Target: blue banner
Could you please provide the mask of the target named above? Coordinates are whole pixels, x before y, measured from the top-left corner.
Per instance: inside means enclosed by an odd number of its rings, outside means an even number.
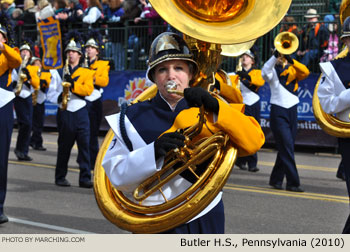
[[[60,27],[59,21],[52,17],[46,18],[48,19],[41,20],[37,23],[40,34],[41,41],[41,45],[43,50],[43,61],[42,59],[44,69],[55,69],[62,68],[63,64],[62,55],[62,43]]]

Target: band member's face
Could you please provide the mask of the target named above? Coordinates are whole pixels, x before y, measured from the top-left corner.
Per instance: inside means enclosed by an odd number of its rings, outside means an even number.
[[[41,60],[35,60],[33,64],[34,66],[38,66],[40,69],[42,66],[42,65],[40,61]]]
[[[93,59],[97,57],[96,56],[98,55],[98,50],[94,47],[88,46],[87,48],[86,46],[86,51],[89,59]]]
[[[176,90],[181,91],[189,87],[189,83],[192,78],[192,74],[190,70],[189,66],[187,62],[183,60],[169,60],[171,61],[166,61],[159,64],[155,67],[154,74],[154,79],[160,93],[170,104],[178,101],[182,96],[175,94],[168,93],[166,89],[166,86],[169,81],[174,81],[176,84]]]
[[[27,56],[28,57],[32,56],[31,55],[30,51],[29,51],[25,49],[23,50],[21,50],[20,53],[22,59],[23,59]]]
[[[280,65],[284,65],[282,64],[286,65],[287,63],[286,59],[282,56],[280,55],[277,59],[277,60],[276,64]]]
[[[4,35],[0,32],[0,42],[5,43],[6,43],[6,40]]]
[[[245,66],[250,66],[254,64],[254,60],[249,56],[245,54],[243,55],[242,56],[242,65]]]
[[[69,57],[69,64],[78,64],[80,60],[81,56],[79,52],[71,50],[67,52],[67,56]]]

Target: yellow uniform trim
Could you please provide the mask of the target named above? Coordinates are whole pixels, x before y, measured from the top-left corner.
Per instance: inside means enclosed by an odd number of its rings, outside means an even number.
[[[287,80],[286,85],[289,85],[292,81],[296,80],[295,85],[293,91],[296,92],[298,88],[298,81],[300,81],[308,77],[309,73],[310,73],[308,68],[303,64],[293,59],[293,65],[291,65],[285,70],[280,74],[281,76],[288,75],[288,79]]]
[[[8,69],[9,71],[9,77],[7,81],[6,86],[10,85],[12,81],[12,71],[10,70],[17,68],[21,65],[22,61],[21,57],[18,51],[13,48],[12,48],[6,44],[4,44],[4,50],[1,51],[0,60],[0,76],[2,76]]]
[[[261,70],[257,69],[254,69],[249,72],[249,76],[251,77],[250,85],[255,85],[257,87],[256,90],[257,92],[259,88],[265,84],[265,81],[262,77]]]
[[[221,75],[216,73],[215,76],[215,78],[219,81],[220,85],[220,96],[221,96],[230,103],[243,103],[243,99],[242,95],[240,91],[237,87],[237,82],[232,81],[232,80],[234,76],[229,76],[229,81],[230,79],[231,83],[227,83],[227,80],[222,77]]]
[[[108,61],[97,60],[99,61],[95,61],[90,67],[91,70],[94,70],[95,73],[94,76],[95,83],[94,84],[101,87],[105,87],[108,85],[109,81],[109,72],[110,68],[109,63]]]
[[[44,86],[44,88],[48,88],[50,85],[51,79],[52,77],[50,72],[41,72],[40,80],[46,80],[47,83],[48,84]]]
[[[213,114],[209,112],[206,116],[207,121],[206,126],[204,126],[201,133],[198,137],[200,138],[211,135],[210,131],[214,132],[221,130],[227,133],[234,146],[237,147],[239,156],[247,156],[256,153],[261,148],[265,141],[265,136],[258,122],[253,117],[244,115],[243,112],[244,108],[244,104],[228,104],[222,101],[218,100],[219,104],[219,109],[218,118],[216,122],[213,121]],[[170,129],[165,132],[173,132],[179,129],[184,129],[189,127],[198,122],[198,117],[199,109],[192,107],[193,108],[186,109],[180,112],[176,118],[174,123]],[[211,130],[209,131],[207,127]]]
[[[93,83],[93,79],[94,71],[91,70],[86,68],[80,67],[72,74],[72,78],[75,79],[74,84],[72,91],[74,93],[81,96],[90,96],[94,89]]]
[[[39,66],[28,65],[26,68],[28,69],[29,73],[31,78],[29,83],[31,84],[29,85],[32,85],[34,89],[39,89],[40,87],[40,79],[38,75],[39,70]]]

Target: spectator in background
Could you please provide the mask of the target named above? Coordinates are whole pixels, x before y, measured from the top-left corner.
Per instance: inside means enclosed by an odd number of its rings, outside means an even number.
[[[56,18],[60,19],[59,18],[63,17],[62,14],[67,14],[67,10],[68,6],[66,1],[64,0],[54,0],[53,5],[56,17]]]
[[[16,3],[15,5],[14,0],[1,0],[1,8],[7,15],[11,17],[14,10],[15,10],[16,6]]]
[[[55,15],[55,14],[54,10],[52,6],[48,1],[49,0],[39,0],[37,4],[38,8],[38,12],[35,13],[35,18],[37,23],[41,21],[39,20],[43,20]],[[42,47],[40,45],[39,49],[39,52],[37,56],[40,55],[42,55]],[[38,38],[38,41],[40,41],[40,38]],[[37,33],[38,35],[40,34],[38,33]]]
[[[38,7],[39,11],[35,13],[36,21],[42,20],[47,18],[51,16],[54,16],[55,13],[53,8],[51,4],[46,0],[39,0],[37,6],[38,4]]]
[[[159,19],[160,17],[158,13],[154,10],[150,3],[146,0],[140,0],[142,12],[141,12],[140,16],[135,18],[134,21],[136,24],[143,20],[148,19]]]
[[[35,5],[33,0],[24,0],[24,5],[23,10],[24,10],[23,14],[20,18],[20,20],[22,20],[24,24],[22,30],[23,30],[23,34],[21,34],[21,37],[25,38],[29,38],[31,41],[35,42],[37,39],[37,31],[35,13],[37,12],[37,8]]]
[[[300,62],[310,68],[312,63],[318,62],[323,54],[323,51],[327,48],[328,44],[329,33],[327,28],[322,24],[318,21],[319,15],[315,9],[309,9],[304,16],[307,20],[307,24],[303,27],[301,35],[300,46],[300,50],[297,51],[297,55],[301,58]],[[314,66],[318,66],[315,63]]]
[[[85,10],[83,20],[82,18],[83,23],[89,24],[88,25],[89,28],[93,27],[97,27],[97,25],[96,23],[101,17],[103,20],[103,15],[102,11],[103,9],[101,4],[99,0],[87,0],[88,8]],[[95,24],[96,24],[96,25],[92,25]]]
[[[338,54],[339,50],[339,39],[337,33],[338,26],[333,15],[326,15],[324,18],[324,23],[328,29],[329,33],[328,46],[320,60],[322,62],[324,62],[332,60]]]
[[[58,19],[60,23],[61,34],[64,34],[68,32],[68,26],[66,21],[68,17],[68,6],[66,1],[64,0],[54,0],[53,6],[54,6],[55,15],[56,19]]]
[[[14,34],[19,34],[20,28],[24,23],[21,19],[22,13],[23,15],[23,10],[20,8],[16,8],[12,13],[11,17],[10,17],[12,20],[14,25],[13,28]],[[18,43],[18,41],[15,42]],[[18,37],[17,35],[16,37]]]
[[[105,14],[107,10],[108,7],[109,9],[109,5],[108,2],[110,1],[106,0],[101,0],[102,10],[104,11],[102,11],[104,15],[104,20],[106,18],[105,15]]]
[[[139,29],[132,29],[128,30],[130,31],[128,39],[128,49],[132,49],[131,60],[130,59],[129,69],[136,69],[136,67],[139,57],[140,49],[140,39],[141,35],[138,33]],[[141,14],[141,10],[138,6],[139,2],[135,0],[128,0],[123,3],[124,15],[121,16],[121,18],[120,22],[124,23],[128,20],[133,20]],[[130,28],[130,25],[135,25],[135,23],[131,21],[128,25]]]
[[[88,6],[87,4],[87,0],[79,0],[79,2],[82,6],[84,12]]]
[[[141,5],[140,7],[142,11],[139,17],[134,18],[134,23],[148,26],[148,28],[147,35],[142,37],[142,44],[147,48],[151,47],[150,46],[150,42],[154,40],[157,35],[163,31],[158,31],[153,27],[152,29],[152,26],[159,24],[164,24],[164,22],[159,15],[153,8],[150,3],[146,0],[140,0]]]
[[[111,54],[114,64],[115,70],[122,71],[125,67],[125,51],[123,46],[124,40],[124,31],[120,28],[125,25],[121,22],[121,17],[125,14],[123,6],[124,0],[108,0],[108,6],[105,10],[105,16],[108,23],[108,33],[109,41],[106,46],[107,46],[106,55],[109,58]]]
[[[67,22],[71,25],[72,29],[81,29],[82,27],[82,21],[84,14],[83,8],[81,4],[80,5],[79,0],[68,0],[69,4],[69,8]]]
[[[23,14],[23,10],[20,8],[15,8],[15,9],[12,13],[11,19],[12,18],[14,20],[18,20],[19,17]]]
[[[291,32],[295,34],[297,36],[299,36],[300,30],[298,26],[297,27],[296,22],[293,16],[287,16],[287,15],[283,18],[282,23],[282,25],[280,29],[280,32]]]
[[[342,0],[329,0],[329,8],[328,12],[331,14],[335,15],[339,15],[340,3],[341,5]]]

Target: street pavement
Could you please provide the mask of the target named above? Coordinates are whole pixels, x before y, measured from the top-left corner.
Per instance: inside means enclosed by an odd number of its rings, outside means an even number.
[[[226,219],[226,233],[231,234],[340,234],[349,212],[349,199],[347,195],[345,182],[335,177],[336,172],[340,159],[339,155],[322,151],[318,149],[311,151],[295,153],[297,165],[304,193],[298,193],[272,189],[268,184],[269,177],[276,157],[275,149],[263,148],[258,152],[260,171],[254,173],[234,168],[223,190]],[[5,214],[10,218],[10,222],[0,225],[0,234],[87,234],[91,233],[106,234],[121,234],[129,232],[120,229],[104,218],[96,203],[93,190],[78,187],[78,180],[77,147],[73,146],[67,178],[71,183],[72,187],[59,187],[54,184],[54,177],[57,149],[57,132],[44,132],[44,145],[48,151],[38,151],[30,149],[29,155],[34,159],[30,162],[19,162],[13,153],[18,131],[14,128],[9,160],[8,189],[5,204]]]

